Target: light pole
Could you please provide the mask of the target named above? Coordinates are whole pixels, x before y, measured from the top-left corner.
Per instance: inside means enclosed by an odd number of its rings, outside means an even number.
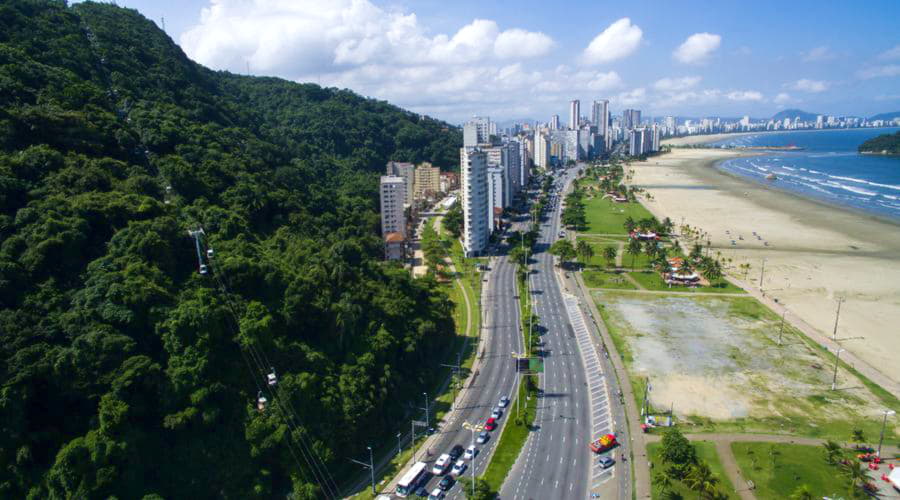
[[[761,268],[761,273],[760,275],[759,286],[762,291],[763,284],[763,280],[766,260],[765,257],[762,261]]]
[[[786,312],[786,308],[783,308],[783,311],[781,319],[781,324],[779,334],[778,346],[782,346],[782,337],[783,333],[785,316]]]
[[[473,450],[472,465],[472,498],[475,498],[475,492],[476,470],[476,460],[477,454],[474,448],[475,443],[474,438],[476,432],[480,432],[484,427],[481,425],[472,424],[468,422],[463,422],[463,427],[471,431],[471,445]]]
[[[371,482],[373,495],[377,494],[376,493],[374,473],[373,450],[371,446],[367,446],[370,456],[370,461],[369,465],[371,477]]]
[[[423,394],[425,401],[426,426],[426,432],[428,427],[430,427],[429,408],[429,401],[428,397],[427,392],[423,392]]]
[[[836,389],[836,379],[839,361],[840,353],[844,351],[844,349],[842,348],[838,348],[836,352],[835,365],[834,367],[833,378],[831,389],[832,391]]]
[[[402,448],[401,439],[402,433],[398,432],[397,434],[398,444],[398,456],[402,454]]]
[[[883,410],[883,424],[881,430],[878,448],[877,452],[877,456],[880,457],[881,450],[882,446],[886,422],[887,417],[895,414],[896,412],[892,410]]]
[[[837,331],[840,312],[842,302],[845,300],[843,297],[841,297],[837,299],[837,307],[834,327],[833,332],[833,340],[837,341],[836,340],[836,337]]]

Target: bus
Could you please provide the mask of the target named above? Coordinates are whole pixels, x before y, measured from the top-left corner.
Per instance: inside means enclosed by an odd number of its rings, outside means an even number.
[[[415,493],[416,489],[420,486],[419,484],[421,480],[428,476],[426,469],[427,465],[425,462],[416,462],[407,473],[403,475],[397,485],[396,491],[396,495],[403,498]]]

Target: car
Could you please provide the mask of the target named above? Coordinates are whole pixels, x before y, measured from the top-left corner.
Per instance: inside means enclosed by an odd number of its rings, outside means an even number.
[[[477,444],[482,444],[486,443],[489,439],[490,438],[490,434],[486,431],[482,431],[478,436],[476,440]]]
[[[457,477],[463,474],[468,467],[468,464],[464,460],[460,459],[454,465],[450,473],[453,476]]]
[[[472,445],[467,448],[466,449],[463,455],[463,459],[468,460],[472,460],[478,453],[478,449],[473,445]]]
[[[606,455],[603,456],[602,456],[598,459],[598,463],[605,469],[606,469],[614,465],[615,461],[610,456]]]
[[[427,486],[421,486],[416,490],[416,494],[418,497],[425,498],[429,496],[429,493],[426,487]]]
[[[449,455],[453,461],[457,460],[463,453],[465,449],[460,445],[458,444],[453,447],[449,453]]]
[[[497,409],[494,409],[491,415],[491,417],[495,419],[499,419],[502,415],[503,413],[501,409],[499,408],[495,408]]]
[[[432,473],[436,475],[443,475],[447,470],[452,460],[449,454],[442,454],[437,460],[433,466]]]
[[[445,491],[449,490],[455,483],[455,478],[450,475],[445,475],[441,480],[438,485],[438,489]]]
[[[445,497],[445,493],[439,488],[435,488],[428,497],[428,500],[441,500]]]
[[[496,418],[491,418],[487,419],[486,424],[485,422],[484,428],[489,431],[493,431],[497,427]]]
[[[510,402],[510,398],[507,396],[503,396],[499,399],[498,406],[501,408],[506,408]]]

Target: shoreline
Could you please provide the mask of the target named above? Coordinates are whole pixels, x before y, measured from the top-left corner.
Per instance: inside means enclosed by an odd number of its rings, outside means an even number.
[[[855,366],[882,376],[868,377],[896,395],[900,392],[900,366],[893,357],[900,353],[900,336],[885,331],[884,325],[900,324],[900,241],[897,221],[808,198],[794,192],[755,182],[719,168],[718,164],[728,159],[752,154],[714,148],[677,150],[630,166],[634,176],[631,184],[645,189],[654,198],[640,202],[658,218],[669,216],[678,227],[682,222],[707,231],[712,250],[730,260],[731,275],[754,284],[741,283],[759,294],[758,278],[763,274],[761,262],[766,261],[762,287],[772,309],[784,308],[810,328],[814,341],[831,340],[838,298],[845,297],[837,337],[844,340],[842,347],[850,352],[849,361],[856,359],[867,366]],[[750,276],[744,276],[737,266],[751,264]]]

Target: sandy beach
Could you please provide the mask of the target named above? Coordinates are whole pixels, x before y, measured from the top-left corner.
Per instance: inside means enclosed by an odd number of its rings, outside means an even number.
[[[900,372],[900,225],[858,213],[812,201],[743,179],[717,169],[714,165],[718,160],[743,154],[736,151],[712,149],[676,149],[669,153],[631,166],[633,174],[632,184],[646,189],[653,199],[641,201],[659,218],[669,216],[678,226],[684,223],[708,233],[713,252],[719,251],[724,258],[731,258],[732,274],[743,280],[745,274],[736,267],[746,262],[752,266],[746,281],[758,288],[763,260],[765,265],[762,287],[768,297],[775,298],[789,310],[789,316],[799,317],[824,336],[832,337],[838,298],[843,298],[837,337],[847,339],[840,344],[853,355],[847,358],[862,362],[891,380],[886,388],[896,394]],[[700,142],[715,140],[706,135]]]

